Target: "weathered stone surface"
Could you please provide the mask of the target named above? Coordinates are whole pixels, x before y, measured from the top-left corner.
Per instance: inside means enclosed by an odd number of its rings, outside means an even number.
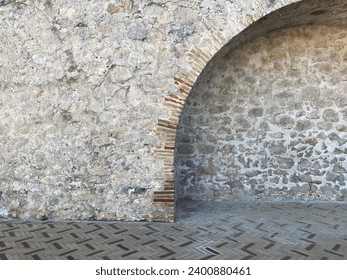
[[[230,145],[226,144],[228,145],[223,145],[220,149],[220,150],[222,153],[227,155],[228,154],[237,154],[237,147],[234,145]]]
[[[108,4],[107,11],[111,14],[113,14],[121,12],[130,12],[130,11],[132,7],[132,1],[130,0],[121,0],[123,1],[118,1],[112,2]]]
[[[279,164],[279,168],[284,169],[289,169],[293,167],[295,163],[293,159],[291,158],[287,158],[279,157],[278,156],[277,161]]]
[[[175,169],[177,169],[178,195],[201,199],[246,198],[279,197],[293,192],[294,198],[307,198],[302,190],[290,181],[284,187],[280,183],[297,172],[298,155],[319,161],[323,172],[333,171],[332,160],[336,156],[340,165],[345,168],[345,154],[336,151],[344,151],[344,114],[340,111],[346,108],[346,86],[341,84],[341,76],[345,77],[345,27],[338,27],[343,15],[343,1],[293,0],[265,1],[162,1],[102,0],[84,1],[59,0],[53,1],[4,1],[0,5],[0,216],[27,219],[44,217],[61,219],[152,220],[173,221],[174,210],[171,204],[154,202],[163,191],[170,199],[175,196],[164,189],[173,187]],[[326,151],[321,150],[319,143],[306,152],[288,148],[282,158],[293,158],[295,164],[289,169],[279,169],[277,158],[263,143],[281,140],[286,148],[292,139],[309,149],[304,139],[315,137],[320,142],[326,142]],[[322,117],[324,110],[333,110],[339,113],[340,121],[330,121],[332,132],[315,125],[324,121]],[[327,198],[336,184],[343,190],[344,173],[338,173],[337,180],[329,183],[322,197]],[[315,128],[292,133],[296,123],[308,119],[314,123]],[[175,151],[176,127],[179,122],[188,138],[178,138]],[[231,193],[223,182],[241,182],[243,186]],[[309,12],[322,6],[329,11],[318,17]],[[200,153],[198,148],[210,146],[216,147],[213,153]],[[322,137],[336,131],[340,139],[334,140]],[[269,176],[281,177],[276,187]],[[233,146],[228,154],[222,150],[226,145]],[[318,120],[308,115],[317,109]],[[296,2],[299,2],[275,13],[271,12]],[[239,34],[257,20],[265,19]],[[270,135],[284,135],[275,139]],[[212,170],[201,170],[201,165]]]
[[[267,121],[265,120],[259,124],[258,129],[261,131],[270,131],[270,127]]]
[[[311,161],[307,159],[301,159],[299,163],[299,165],[303,166],[301,167],[306,167],[307,168],[311,167]]]
[[[302,93],[303,91],[303,99],[306,100],[315,100],[319,98],[320,96],[320,91],[319,87],[308,86],[308,87],[303,88]]]
[[[215,169],[211,167],[207,167],[199,166],[196,170],[197,173],[203,175],[207,175],[212,176],[217,175],[217,173]]]
[[[116,66],[110,71],[110,75],[112,82],[118,83],[116,82],[124,82],[130,79],[132,76],[131,72],[127,67],[123,66]]]
[[[232,189],[238,189],[238,188],[242,189],[244,187],[242,183],[239,181],[231,181],[224,184],[227,185]]]
[[[327,172],[326,176],[326,180],[329,181],[333,182],[337,180],[338,176],[337,174],[334,174],[330,172]]]
[[[343,119],[344,113],[339,107],[343,104],[342,98],[336,105],[336,92],[343,91],[342,85],[336,77],[342,77],[334,69],[339,67],[341,56],[330,65],[334,65],[328,72],[325,64],[317,54],[317,48],[324,48],[332,50],[338,54],[343,53],[335,38],[343,36],[340,29],[317,27],[310,28],[296,28],[281,31],[243,46],[243,48],[228,54],[221,63],[209,76],[196,85],[191,104],[200,109],[190,126],[197,130],[191,130],[192,135],[201,135],[199,143],[192,143],[198,149],[190,159],[198,164],[213,162],[217,175],[199,177],[196,182],[204,191],[197,196],[207,198],[213,188],[215,199],[318,199],[336,199],[331,190],[335,185],[345,189],[343,179],[347,173],[347,162]],[[238,189],[237,196],[231,196],[224,190],[225,184]],[[207,155],[203,145],[217,144],[218,149]],[[314,72],[306,71],[303,65],[318,62]],[[218,176],[230,178],[228,183],[218,183]],[[182,116],[191,115],[196,112],[187,107]],[[215,104],[220,104],[220,99],[224,101],[222,108],[217,112]],[[330,77],[332,82],[322,86],[320,78],[330,82]],[[204,112],[217,113],[219,120]],[[185,164],[178,152],[177,157],[181,165]],[[321,40],[322,32],[331,39]],[[233,121],[226,123],[220,120],[226,117]],[[205,135],[212,135],[207,144]],[[209,98],[205,99],[204,92],[209,92]],[[309,36],[309,40],[302,38],[302,34]],[[258,88],[255,96],[255,83]],[[228,94],[223,94],[228,89]],[[185,129],[183,124],[180,129]],[[226,135],[230,135],[227,141]]]
[[[332,109],[326,109],[325,111],[324,109],[323,115],[323,119],[327,121],[336,122],[340,121],[339,120],[339,113]]]
[[[203,154],[213,154],[215,151],[215,147],[212,145],[201,145],[199,149],[199,151]]]
[[[333,168],[332,172],[337,173],[347,173],[346,167],[345,169],[343,166],[342,166],[338,164],[335,164],[333,167]]]
[[[284,135],[282,132],[278,132],[270,134],[270,137],[276,139],[283,139]]]
[[[320,122],[317,124],[317,128],[321,130],[327,130],[325,131],[331,130],[333,126],[332,123],[333,122],[327,121],[322,121],[324,122]]]
[[[300,177],[300,181],[303,182],[310,183],[312,182],[312,178],[310,174],[308,173],[303,173],[305,174],[301,174]]]
[[[308,114],[307,115],[307,119],[318,119],[320,118],[318,110],[315,110],[313,111]]]
[[[245,129],[250,128],[251,126],[250,122],[246,119],[241,117],[239,117],[235,119],[235,123],[236,127],[237,127]]]
[[[129,24],[126,28],[126,35],[129,39],[136,40],[143,40],[147,38],[147,32],[144,21],[141,23],[133,23]]]
[[[251,117],[262,117],[263,115],[263,113],[264,109],[262,108],[254,108],[249,111],[248,112],[248,116]]]
[[[277,124],[281,127],[286,128],[288,129],[293,127],[295,123],[295,120],[290,116],[282,116],[278,119]]]
[[[194,152],[194,146],[192,145],[180,145],[180,147],[178,149],[178,153],[183,154],[193,154]]]
[[[275,155],[281,155],[286,153],[287,149],[287,147],[286,147],[282,144],[281,143],[277,144],[278,143],[272,143],[274,144],[270,144],[268,148],[271,153]]]
[[[314,123],[312,121],[306,120],[300,120],[298,121],[297,122],[295,128],[298,131],[306,131],[312,128],[313,126],[314,128]]]

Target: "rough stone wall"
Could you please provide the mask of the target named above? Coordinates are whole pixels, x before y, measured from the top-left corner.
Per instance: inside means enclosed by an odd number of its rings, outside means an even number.
[[[153,219],[156,210],[152,204],[153,190],[161,186],[153,179],[160,166],[153,160],[153,152],[156,145],[160,145],[161,139],[153,130],[161,111],[162,93],[168,90],[167,84],[158,82],[159,78],[168,80],[176,71],[175,63],[170,63],[171,42],[162,33],[161,27],[171,20],[171,15],[158,5],[152,5],[147,1],[142,4],[131,1],[1,1],[0,81],[0,124],[1,138],[0,167],[0,215],[7,217],[34,218],[47,217],[51,218],[124,220]]]
[[[66,219],[144,220],[170,221],[174,220],[174,148],[178,120],[186,98],[199,75],[205,67],[224,46],[234,46],[233,38],[262,17],[285,7],[283,11],[268,18],[268,26],[279,28],[293,22],[307,23],[312,20],[339,21],[345,17],[345,0],[256,0],[235,1],[219,0],[186,1],[148,0],[0,0],[0,217],[11,217],[27,219],[51,218]],[[325,12],[323,16],[310,15],[312,11],[317,13],[322,6]]]
[[[241,199],[262,200],[292,199],[347,200],[347,113],[347,28],[319,26],[307,26],[280,30],[252,40],[230,53],[217,65],[201,78],[188,99],[187,105],[182,115],[177,142],[177,184],[179,197],[198,199]]]

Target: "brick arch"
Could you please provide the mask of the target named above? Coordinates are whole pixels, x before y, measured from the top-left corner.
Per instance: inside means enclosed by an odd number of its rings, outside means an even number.
[[[163,146],[155,151],[156,158],[164,162],[164,167],[161,173],[157,175],[162,185],[162,189],[154,192],[153,201],[155,205],[160,205],[165,208],[167,213],[165,217],[157,217],[156,220],[169,221],[174,221],[175,217],[175,165],[174,167],[175,154],[176,136],[181,113],[185,105],[187,99],[194,86],[203,72],[207,71],[221,59],[225,54],[241,45],[245,42],[256,36],[260,36],[277,29],[302,25],[321,24],[342,25],[347,26],[347,9],[345,0],[323,0],[304,0],[300,1],[282,1],[271,10],[264,7],[264,1],[257,1],[260,7],[242,20],[242,30],[235,35],[213,29],[212,24],[204,24],[205,31],[209,33],[213,40],[215,45],[214,49],[207,50],[202,46],[192,46],[188,53],[189,62],[190,68],[177,74],[173,79],[176,88],[176,92],[170,92],[165,96],[163,104],[165,109],[170,113],[170,117],[166,119],[159,119],[156,128],[163,138]]]

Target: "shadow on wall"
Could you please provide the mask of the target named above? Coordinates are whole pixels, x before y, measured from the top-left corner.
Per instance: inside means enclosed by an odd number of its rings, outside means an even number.
[[[345,79],[347,75],[347,31],[342,21],[343,25],[311,25],[283,28],[240,44],[202,74],[189,96],[180,120],[176,144],[176,183],[177,197],[198,200],[347,200],[347,188],[346,184],[347,172],[347,85]],[[315,10],[312,15],[323,15],[325,10]]]

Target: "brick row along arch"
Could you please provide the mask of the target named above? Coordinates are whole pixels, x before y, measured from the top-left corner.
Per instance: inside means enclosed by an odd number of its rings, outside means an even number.
[[[179,131],[180,122],[184,121],[181,116],[189,101],[191,93],[207,78],[209,72],[217,66],[221,65],[226,56],[236,50],[240,49],[250,41],[279,30],[288,30],[303,27],[307,30],[297,32],[310,33],[316,26],[335,27],[344,29],[347,25],[347,2],[343,0],[328,1],[314,0],[306,0],[302,1],[288,1],[280,8],[264,16],[264,11],[258,11],[247,19],[244,30],[232,38],[224,38],[222,33],[216,31],[211,28],[207,28],[214,38],[216,43],[220,48],[213,53],[202,51],[203,47],[193,46],[190,52],[191,62],[191,69],[184,73],[177,74],[173,79],[178,90],[177,93],[170,93],[165,97],[164,105],[171,113],[170,119],[159,119],[156,130],[164,137],[164,146],[156,151],[156,157],[164,162],[165,167],[158,178],[163,184],[163,189],[154,192],[154,203],[166,208],[166,215],[155,220],[170,221],[175,220],[175,198],[179,196],[195,196],[180,185],[184,184],[184,177],[189,171],[182,175],[182,169],[175,160],[175,154],[188,154],[189,158],[193,152],[183,150],[190,149],[192,145],[184,145],[184,130]],[[200,196],[196,194],[196,199],[231,199],[236,195],[238,199],[245,195],[240,182],[229,178],[228,183],[228,188],[234,188],[235,192],[231,194],[227,193],[213,192],[203,189]],[[281,155],[281,144],[284,140],[270,143],[276,162],[275,169],[279,165],[285,169],[292,168],[294,164],[291,160]],[[287,116],[277,121],[279,126],[300,126],[299,131],[305,131],[305,126],[310,127],[312,122],[303,118],[301,123],[290,123],[294,120]],[[261,117],[264,109],[258,104],[249,109],[245,114],[254,119]],[[238,124],[233,123],[233,127],[239,125],[239,131],[249,129],[249,123],[240,116]],[[324,120],[334,121],[335,111],[328,108],[323,112]],[[266,191],[251,189],[252,194],[266,196]],[[315,90],[308,87],[306,93],[315,99]],[[344,168],[341,164],[335,162],[334,168],[341,173]],[[213,175],[214,170],[206,170],[206,163],[203,172],[209,176]],[[281,182],[285,184],[289,177],[281,173]],[[233,145],[228,145],[228,154],[233,154]],[[312,186],[312,178],[306,182],[311,189]],[[293,110],[296,114],[300,114],[300,110],[296,111],[288,106],[287,110]],[[208,119],[211,112],[202,113]],[[282,42],[274,40],[270,44],[278,44]],[[285,98],[294,98],[291,96],[281,96]],[[177,179],[175,183],[175,175],[178,171]],[[247,81],[254,84],[258,81]],[[279,38],[286,35],[280,33]],[[223,111],[223,103],[219,110]],[[283,137],[281,134],[273,137]],[[275,178],[272,183],[278,183]],[[209,183],[200,178],[202,182]],[[321,32],[328,30],[323,28]],[[332,69],[324,69],[328,72]],[[293,181],[295,176],[291,175]],[[279,84],[278,88],[284,85]],[[177,137],[178,132],[181,138]],[[312,142],[317,141],[312,138]],[[208,145],[204,149],[209,149]],[[237,165],[235,170],[237,174]]]

